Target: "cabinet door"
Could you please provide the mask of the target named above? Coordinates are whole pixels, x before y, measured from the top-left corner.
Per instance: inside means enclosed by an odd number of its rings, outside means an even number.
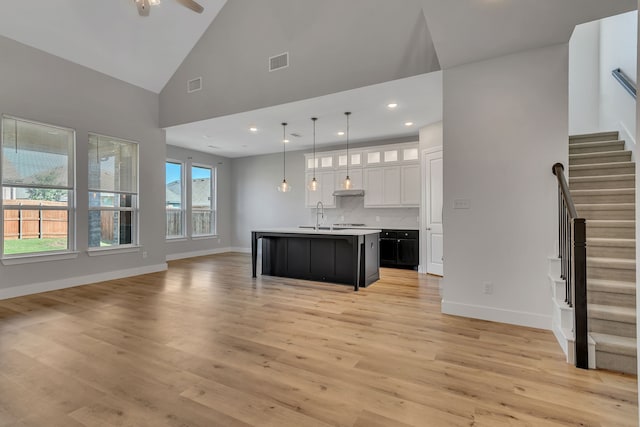
[[[305,201],[306,199],[305,206],[311,208],[316,207],[318,201],[321,201],[322,194],[321,187],[316,192],[308,190],[307,186],[311,181],[313,177],[313,173],[306,173],[306,179],[304,183],[305,189]],[[321,185],[321,183],[318,172],[316,173],[316,178]]]
[[[384,177],[382,168],[370,168],[364,170],[365,176],[365,187],[364,206],[381,206],[383,203],[383,185]]]
[[[401,196],[400,192],[401,186],[401,178],[400,167],[385,167],[383,170],[383,205],[401,205]]]
[[[419,206],[421,193],[420,192],[421,185],[420,166],[418,165],[401,166],[401,204],[404,206]]]
[[[412,266],[416,266],[419,264],[418,241],[417,239],[401,239],[403,238],[397,240],[397,262],[399,265]]]
[[[380,238],[379,242],[380,260],[380,266],[395,266],[397,262],[397,243],[395,238]]]
[[[335,174],[332,170],[332,172],[322,172],[318,174],[320,181],[320,188],[321,200],[325,208],[335,207],[336,205],[335,197],[332,195],[335,190]]]

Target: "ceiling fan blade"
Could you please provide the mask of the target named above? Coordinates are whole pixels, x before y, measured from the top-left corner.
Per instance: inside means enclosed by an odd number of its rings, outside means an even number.
[[[151,7],[149,1],[150,0],[134,0],[138,10],[140,16],[145,16],[143,17],[149,16],[150,11]]]
[[[188,8],[194,11],[194,12],[201,13],[204,11],[204,8],[199,4],[193,0],[177,0],[179,3]]]

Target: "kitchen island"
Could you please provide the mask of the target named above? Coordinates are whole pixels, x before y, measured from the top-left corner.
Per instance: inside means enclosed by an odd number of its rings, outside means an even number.
[[[360,287],[366,287],[379,279],[379,230],[348,229],[344,230],[320,230],[293,228],[277,228],[252,231],[252,274],[256,278],[258,240],[262,238],[262,274],[265,275],[352,285],[357,292]]]

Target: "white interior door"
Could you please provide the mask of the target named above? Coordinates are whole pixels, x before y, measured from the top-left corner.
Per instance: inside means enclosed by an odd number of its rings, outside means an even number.
[[[423,188],[425,189],[426,229],[426,273],[443,276],[443,163],[443,154],[441,150],[436,152],[428,152],[424,154],[425,182]]]

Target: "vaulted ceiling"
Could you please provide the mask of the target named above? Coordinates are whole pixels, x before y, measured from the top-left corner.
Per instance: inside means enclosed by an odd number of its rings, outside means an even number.
[[[153,6],[149,17],[140,17],[133,0],[1,0],[0,5],[0,35],[4,36],[140,87],[159,93],[225,4],[227,0],[200,0],[206,10],[201,14],[197,14],[182,6],[174,0],[163,0],[159,6]]]

